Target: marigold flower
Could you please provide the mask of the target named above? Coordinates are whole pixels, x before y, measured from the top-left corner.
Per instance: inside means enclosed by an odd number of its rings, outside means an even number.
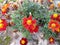
[[[20,41],[20,44],[23,45],[27,45],[28,41],[26,38],[22,38]]]
[[[23,22],[22,23],[25,28],[31,33],[39,31],[38,30],[38,26],[36,24],[36,20],[34,19],[33,21],[31,14],[28,18],[24,17],[26,18],[23,18]]]
[[[49,38],[49,42],[50,44],[54,43],[54,38],[52,37]]]
[[[55,13],[51,15],[51,19],[56,19],[57,21],[57,19],[59,15],[60,14]]]
[[[48,22],[48,28],[51,29],[52,29],[53,33],[56,29],[57,28],[59,27],[59,22],[58,22],[54,20],[50,20],[49,24]]]
[[[4,19],[0,19],[0,31],[2,31],[6,30],[7,25],[7,21]]]
[[[2,7],[1,11],[2,9],[2,11],[3,16],[6,12],[7,14],[7,10],[10,4],[6,4]]]

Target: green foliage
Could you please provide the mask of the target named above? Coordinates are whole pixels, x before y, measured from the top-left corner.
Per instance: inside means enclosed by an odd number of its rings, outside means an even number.
[[[31,34],[28,32],[30,31],[24,30],[24,32],[22,33],[24,37],[25,37],[30,40],[32,39]]]
[[[4,45],[8,45],[11,39],[9,36],[7,36],[4,41]]]
[[[29,16],[30,11],[31,12],[34,18],[44,18],[44,17],[47,13],[48,12],[46,7],[44,7],[44,6],[37,3],[29,2],[30,1],[23,3],[21,8],[20,12],[23,12],[23,15]]]
[[[3,42],[1,38],[0,39],[0,44]]]
[[[22,21],[22,17],[23,19],[24,15],[20,15],[18,12],[18,14],[14,13],[11,15],[12,19],[12,20],[15,24],[16,25],[12,27],[15,29],[15,28],[18,29],[19,31],[23,30]]]
[[[28,17],[30,12],[31,12],[31,13],[33,17],[33,18],[37,19],[37,24],[40,25],[38,24],[43,24],[43,25],[40,30],[45,33],[45,38],[47,38],[47,40],[50,36],[57,37],[57,34],[48,29],[48,23],[50,19],[50,15],[54,13],[53,11],[48,11],[47,7],[44,6],[37,3],[32,2],[25,0],[27,1],[23,2],[22,7],[19,7],[19,9],[13,13],[12,14],[11,16],[13,21],[14,21],[15,25],[14,27],[13,25],[14,30],[16,28],[17,29],[22,32],[22,33],[25,37],[30,38],[31,38],[31,37],[30,33],[23,27],[22,22],[22,18],[24,18],[24,16]],[[41,22],[40,20],[41,18]],[[24,30],[24,31],[23,32],[23,30]],[[29,36],[30,36],[30,37],[29,37]]]
[[[56,38],[58,35],[54,32],[51,31],[53,30],[48,29],[48,22],[49,24],[51,14],[56,13],[52,11],[48,11],[48,12],[44,20],[45,20],[45,24],[42,28],[41,26],[41,31],[45,33],[45,39],[49,39],[47,38],[52,37]],[[41,23],[43,23],[42,21]]]
[[[41,27],[41,31],[45,33],[45,39],[49,39],[47,38],[52,37],[56,38],[57,36],[58,35],[54,32],[51,31],[53,30],[48,29],[48,25],[46,24],[45,23],[44,27]]]
[[[0,0],[0,3],[4,1],[2,0]]]
[[[16,10],[14,14],[13,12],[11,16],[12,18],[12,20],[15,24],[15,26],[13,26],[13,29],[18,29],[21,33],[22,31],[22,35],[28,39],[30,40],[31,38],[29,31],[28,31],[23,27],[22,22],[22,18],[26,15],[22,15],[19,13],[19,9],[17,12]]]
[[[0,44],[3,45],[9,45],[11,38],[9,36],[5,36],[7,37],[3,40],[4,39],[0,38]]]

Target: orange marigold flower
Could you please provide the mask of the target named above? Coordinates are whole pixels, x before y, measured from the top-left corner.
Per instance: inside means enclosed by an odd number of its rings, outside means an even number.
[[[51,28],[54,33],[55,29],[59,27],[59,22],[58,22],[54,20],[50,20],[49,24],[48,22],[48,27],[50,30]]]
[[[6,12],[7,14],[7,10],[10,4],[6,4],[2,7],[1,11],[2,9],[2,11],[3,16]]]
[[[27,45],[28,41],[26,38],[22,38],[20,41],[20,44],[23,45]]]
[[[0,19],[0,31],[2,31],[6,30],[7,25],[7,21],[4,19]]]
[[[60,22],[60,14],[56,14],[58,13],[51,15],[50,19],[51,18],[52,19]]]
[[[52,37],[49,38],[49,42],[50,44],[54,43],[54,38]]]

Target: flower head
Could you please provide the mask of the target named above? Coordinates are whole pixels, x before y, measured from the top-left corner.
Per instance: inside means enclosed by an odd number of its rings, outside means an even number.
[[[54,43],[54,38],[52,37],[49,38],[49,42],[50,44]]]
[[[33,25],[31,24],[36,24],[36,20],[32,20],[32,16],[31,15],[27,18],[25,18],[27,17],[23,18],[23,22],[22,22],[24,26],[24,27],[29,26]]]
[[[48,27],[50,30],[51,28],[54,33],[55,29],[59,27],[59,22],[58,22],[54,20],[50,20],[49,24],[48,22]]]
[[[36,20],[34,19],[33,21],[31,14],[28,18],[24,17],[26,18],[23,18],[23,22],[22,23],[25,28],[30,32],[33,33],[33,32],[37,32],[38,30],[38,26],[36,24]]]
[[[56,21],[59,15],[56,13],[52,15],[51,14],[51,19],[56,19]]]
[[[2,31],[6,30],[7,25],[7,21],[4,19],[0,19],[0,31]]]
[[[10,4],[6,4],[2,7],[1,11],[2,9],[2,11],[3,16],[6,12],[7,14],[7,10]]]
[[[20,44],[23,45],[27,45],[28,42],[26,38],[22,38],[20,41]]]

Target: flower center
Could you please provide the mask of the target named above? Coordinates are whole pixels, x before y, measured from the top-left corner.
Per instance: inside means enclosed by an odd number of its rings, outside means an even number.
[[[55,28],[56,26],[56,24],[54,23],[50,25],[52,26],[51,27]]]
[[[3,24],[0,24],[0,28],[3,28]]]
[[[24,44],[25,44],[25,41],[23,39],[21,43]]]
[[[32,20],[27,20],[27,24],[30,25],[32,24]]]
[[[0,23],[3,22],[0,18]]]
[[[53,39],[51,37],[50,42],[53,42]]]
[[[58,14],[53,14],[53,17],[56,18],[58,17]]]

